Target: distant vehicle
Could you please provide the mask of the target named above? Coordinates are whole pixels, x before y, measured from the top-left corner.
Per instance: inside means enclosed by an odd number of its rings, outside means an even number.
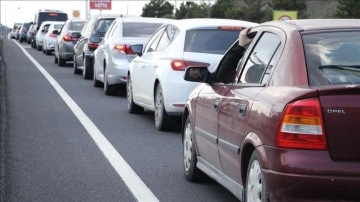
[[[20,29],[19,32],[19,42],[22,43],[23,41],[27,41],[27,33],[30,27],[33,23],[32,22],[30,23],[24,23],[22,24]]]
[[[145,45],[154,32],[164,23],[170,21],[170,19],[158,18],[132,17],[118,17],[110,27],[106,33],[101,43],[94,53],[94,86],[99,87],[104,85],[104,91],[106,95],[110,95],[115,94],[118,89],[118,84],[126,84],[128,68],[129,63],[137,56],[130,48],[131,45],[140,44]]]
[[[231,83],[225,84],[219,81],[216,76],[219,69],[211,73],[205,66],[189,67],[185,72],[184,79],[190,82],[201,83],[189,96],[182,119],[183,160],[184,176],[189,182],[203,179],[204,173],[225,187],[242,201],[251,202],[285,202],[360,201],[360,129],[359,125],[360,103],[360,19],[308,19],[306,20],[282,20],[266,22],[252,28],[248,34],[256,33],[255,37],[244,53],[240,62],[236,66],[237,70]],[[194,71],[201,72],[200,77],[191,76]],[[222,57],[226,58],[231,50]],[[222,58],[218,67],[224,62]]]
[[[15,23],[11,31],[10,36],[11,39],[18,39],[19,30],[22,24],[23,23]]]
[[[36,26],[37,25],[33,24],[29,27],[29,29],[27,33],[27,43],[32,45],[30,46],[34,48],[33,45],[34,39],[36,32]]]
[[[54,50],[56,38],[58,34],[58,30],[61,29],[61,28],[65,22],[57,22],[53,21],[49,26],[48,30],[47,31],[44,35],[43,40],[43,53],[47,55],[50,55]]]
[[[94,53],[95,50],[98,46],[99,42],[92,42],[90,39],[95,36],[96,37],[100,37],[101,40],[104,36],[105,32],[106,32],[110,25],[116,18],[120,16],[115,14],[103,14],[101,15],[94,15],[89,18],[86,23],[81,33],[80,37],[78,41],[74,47],[74,74],[78,74],[82,73],[84,79],[93,79],[93,75]]]
[[[177,118],[180,118],[183,112],[188,95],[198,84],[183,80],[185,69],[190,66],[201,65],[208,67],[210,71],[214,70],[223,55],[238,37],[239,31],[243,28],[255,26],[257,23],[237,20],[204,18],[205,19],[194,19],[172,20],[171,22],[163,24],[152,36],[144,48],[142,44],[130,46],[139,56],[132,60],[129,66],[129,70],[127,80],[127,87],[128,109],[129,113],[142,113],[144,109],[154,111],[154,117],[155,127],[159,130],[170,130],[175,126]]]
[[[40,30],[37,31],[35,38],[36,46],[35,46],[38,51],[41,51],[43,48],[43,44],[44,36],[48,31],[50,25],[55,22],[55,23],[59,21],[43,21],[40,26]]]
[[[40,9],[35,15],[34,24],[38,25],[36,27],[37,32],[39,30],[42,22],[45,21],[62,21],[64,22],[69,19],[67,13],[65,13],[59,10],[45,9]]]
[[[76,19],[68,19],[62,27],[57,33],[58,35],[55,41],[54,59],[55,65],[56,63],[60,66],[64,66],[66,63],[66,61],[73,61],[73,55],[74,53],[73,48],[74,46],[77,42],[80,35],[81,30],[82,30],[86,22],[86,20]]]

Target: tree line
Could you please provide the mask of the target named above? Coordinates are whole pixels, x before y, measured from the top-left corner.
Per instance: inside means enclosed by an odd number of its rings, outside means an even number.
[[[179,7],[174,10],[174,5],[165,0],[152,0],[143,7],[142,17],[156,17],[177,19],[196,18],[215,18],[238,19],[260,23],[273,20],[273,10],[279,10],[298,11],[298,19],[305,19],[309,18],[307,11],[307,2],[312,0],[218,0],[213,4],[208,3],[204,0],[199,3],[195,3],[194,1],[182,1]],[[360,0],[337,0],[337,5],[332,18],[360,18]],[[328,1],[323,0],[324,4]]]

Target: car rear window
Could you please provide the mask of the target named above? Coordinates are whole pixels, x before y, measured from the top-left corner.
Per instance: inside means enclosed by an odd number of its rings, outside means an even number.
[[[110,26],[111,23],[113,22],[115,18],[107,18],[105,19],[100,19],[96,25],[95,29],[93,30],[98,34],[99,34],[103,36],[107,30]]]
[[[238,37],[239,33],[239,30],[225,30],[218,29],[214,30],[187,30],[186,35],[184,47],[184,51],[187,52],[208,53],[215,54],[224,54],[228,49],[235,41]]]
[[[354,84],[360,84],[360,35],[359,31],[338,31],[336,32],[332,32],[308,34],[303,35],[304,48],[305,52],[309,81],[310,86],[325,85]]]
[[[150,23],[132,22],[128,22],[123,24],[123,37],[149,37],[163,24],[161,23]]]
[[[54,29],[59,29],[64,25],[61,24],[54,24]]]
[[[81,31],[85,24],[85,22],[71,22],[70,25],[70,30],[77,31]]]

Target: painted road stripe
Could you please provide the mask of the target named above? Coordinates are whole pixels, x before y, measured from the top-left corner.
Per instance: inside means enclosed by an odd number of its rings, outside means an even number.
[[[130,166],[123,158],[120,154],[106,138],[96,126],[90,119],[67,93],[51,75],[29,54],[17,41],[13,40],[21,49],[24,53],[32,62],[45,77],[49,82],[55,89],[84,127],[108,160],[113,167],[138,201],[159,201],[157,198],[145,184]]]

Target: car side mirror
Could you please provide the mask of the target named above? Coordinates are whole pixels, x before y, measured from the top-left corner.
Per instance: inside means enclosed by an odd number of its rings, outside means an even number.
[[[44,33],[45,31],[45,29],[43,29],[40,31]]]
[[[130,46],[131,49],[136,55],[141,56],[142,56],[143,45],[141,44],[138,44]]]
[[[209,72],[207,67],[203,66],[205,67],[188,67],[185,71],[184,80],[194,82],[202,82],[202,83],[206,82],[208,77],[209,77],[211,73]]]
[[[101,39],[99,35],[92,35],[90,39],[90,42],[94,43],[98,43],[102,40]]]
[[[53,29],[52,34],[58,35],[59,33],[59,31],[58,30],[54,30]]]

